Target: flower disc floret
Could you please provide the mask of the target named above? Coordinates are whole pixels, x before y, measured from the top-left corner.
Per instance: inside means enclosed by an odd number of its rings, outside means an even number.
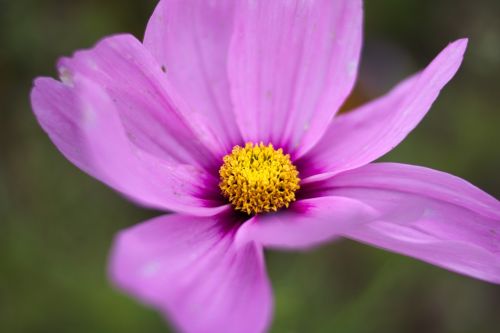
[[[299,173],[292,163],[288,154],[284,154],[282,149],[275,149],[272,144],[265,145],[261,142],[260,144],[246,143],[245,147],[235,146],[230,154],[226,155],[223,159],[223,164],[219,170],[220,180],[219,186],[224,197],[233,205],[234,209],[244,212],[250,215],[274,211],[287,206],[296,199],[295,193],[300,187]]]

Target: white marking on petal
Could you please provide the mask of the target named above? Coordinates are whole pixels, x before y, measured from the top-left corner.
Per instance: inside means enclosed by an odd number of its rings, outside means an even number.
[[[61,82],[66,85],[72,87],[74,86],[74,82],[72,73],[67,69],[63,67],[62,67],[60,68],[59,69],[59,77]]]
[[[308,131],[310,127],[310,122],[309,121],[305,123],[303,129],[305,130],[303,131]]]
[[[153,262],[150,262],[143,267],[140,273],[141,276],[147,278],[151,277],[156,273],[157,273],[160,267],[160,263],[156,261],[151,261]]]
[[[94,60],[90,58],[90,59],[87,60],[87,62],[90,68],[92,68],[94,70],[98,70],[98,66]]]
[[[353,76],[356,74],[357,66],[357,62],[356,60],[352,60],[348,63],[347,72],[348,70],[348,75],[352,77]]]
[[[408,108],[406,108],[402,113],[402,115],[403,117],[407,117],[411,112],[412,110]]]
[[[95,121],[96,117],[95,112],[91,107],[87,106],[83,108],[82,113],[82,120],[84,124],[88,125],[92,125]]]

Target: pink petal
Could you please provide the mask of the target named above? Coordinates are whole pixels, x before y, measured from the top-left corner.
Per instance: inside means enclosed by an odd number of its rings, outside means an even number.
[[[301,200],[292,205],[289,209],[271,214],[259,215],[246,222],[237,233],[237,241],[242,244],[252,240],[269,247],[292,249],[300,249],[313,247],[332,239],[375,216],[375,211],[365,204],[359,201],[339,196],[331,196]]]
[[[218,157],[222,149],[217,140],[218,133],[214,133],[206,126],[211,119],[193,111],[178,94],[162,70],[160,65],[143,45],[132,35],[116,35],[102,40],[93,49],[76,52],[72,58],[64,58],[60,60],[58,66],[63,78],[78,75],[83,75],[104,89],[110,97],[119,113],[128,136],[141,149],[167,160],[211,167],[219,162]]]
[[[157,218],[121,232],[116,240],[111,259],[110,271],[113,279],[120,288],[165,313],[183,333],[255,333],[264,332],[269,323],[272,310],[272,297],[269,283],[264,265],[262,248],[250,242],[238,248],[233,242],[234,230],[223,227],[225,217],[198,218],[189,216],[170,215]]]
[[[400,143],[417,125],[426,114],[444,86],[456,73],[462,61],[467,43],[465,38],[448,45],[424,71],[408,79],[396,87],[388,94],[358,109],[334,119],[325,135],[321,140],[304,158],[314,175],[303,182],[316,181],[330,177],[342,171],[353,169],[371,162],[384,155]]]
[[[206,185],[212,183],[216,187],[216,181],[199,168],[184,164],[174,163],[159,159],[140,149],[130,141],[120,121],[115,105],[104,91],[94,83],[82,77],[75,76],[69,86],[49,78],[40,78],[36,80],[31,96],[33,109],[41,125],[61,152],[73,163],[86,172],[134,200],[147,206],[165,210],[187,211],[193,214],[209,215],[218,213],[226,207],[208,207],[218,205],[200,197]]]
[[[356,76],[362,36],[362,2],[358,0],[335,0],[301,1],[297,0],[255,1],[246,0],[241,2],[236,14],[236,24],[229,55],[229,74],[237,121],[243,134],[245,141],[257,141],[271,142],[298,154],[309,149],[323,134],[329,122],[351,90]]]
[[[241,144],[242,139],[235,121],[231,102],[227,71],[227,57],[230,39],[233,29],[233,16],[235,1],[207,1],[203,0],[183,1],[161,0],[148,23],[144,41],[145,47],[149,49],[156,59],[166,70],[166,77],[185,99],[193,111],[203,115],[210,120],[208,124],[223,142],[226,152],[230,151],[233,145]]]
[[[332,189],[327,194],[343,196],[362,201],[379,212],[379,216],[371,222],[362,225],[357,229],[347,231],[344,236],[366,243],[416,258],[456,272],[495,283],[500,283],[500,202],[464,180],[445,173],[409,165],[387,163],[373,164],[340,174],[328,181]]]

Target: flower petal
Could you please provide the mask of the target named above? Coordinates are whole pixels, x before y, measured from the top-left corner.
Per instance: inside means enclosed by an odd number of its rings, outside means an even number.
[[[241,2],[236,14],[236,24],[229,55],[229,72],[233,99],[238,124],[246,141],[274,143],[290,152],[300,154],[314,145],[324,132],[331,119],[352,89],[357,71],[362,35],[362,2],[358,0],[334,0],[302,1],[298,0],[254,1],[246,0]]]
[[[58,66],[63,77],[83,75],[105,90],[115,105],[130,140],[143,150],[167,160],[209,167],[219,163],[218,159],[222,149],[217,141],[217,135],[205,126],[210,123],[210,119],[192,110],[178,94],[162,70],[160,65],[143,45],[132,35],[116,35],[102,40],[92,49],[76,52],[72,58],[64,58],[60,60]]]
[[[438,55],[424,71],[406,80],[386,95],[358,109],[334,119],[321,141],[302,159],[307,165],[303,170],[309,170],[309,179],[304,179],[305,183],[325,179],[343,171],[353,169],[371,162],[382,156],[398,145],[421,120],[427,112],[443,87],[456,73],[462,61],[467,43],[467,39],[462,39],[451,44]]]
[[[231,333],[235,332],[248,333],[256,333],[263,332],[269,324],[272,307],[272,298],[270,286],[264,265],[262,249],[251,242],[237,248],[233,242],[234,230],[224,227],[224,216],[205,218],[176,215],[168,215],[151,220],[121,232],[117,238],[112,254],[110,270],[112,278],[120,288],[165,313],[183,333]]]
[[[233,30],[233,21],[235,1],[213,1],[197,0],[187,1],[161,0],[149,21],[145,35],[144,44],[164,68],[168,79],[189,104],[194,111],[204,115],[210,120],[208,124],[223,142],[227,153],[234,145],[242,143],[241,135],[235,121],[232,107],[227,71],[227,57],[231,35]]]
[[[377,210],[380,215],[373,221],[345,233],[346,237],[416,258],[456,272],[495,283],[500,283],[500,202],[464,180],[442,172],[415,166],[387,163],[378,163],[369,165],[337,175],[329,181],[330,190],[328,195],[339,195],[362,201]]]
[[[311,199],[299,200],[286,210],[271,214],[259,215],[246,222],[237,233],[237,243],[244,244],[249,241],[255,241],[267,247],[290,249],[301,249],[313,247],[331,240],[357,225],[374,217],[376,212],[365,204],[357,200],[339,196],[331,196]]]
[[[140,149],[131,143],[124,130],[114,104],[106,93],[94,83],[82,77],[74,76],[71,87],[50,78],[40,78],[36,80],[31,95],[33,109],[40,124],[61,152],[73,163],[86,172],[141,204],[158,209],[182,211],[200,215],[215,214],[226,208],[215,206],[220,203],[200,198],[204,188],[211,183],[216,187],[217,182],[202,169],[193,166],[161,160]]]

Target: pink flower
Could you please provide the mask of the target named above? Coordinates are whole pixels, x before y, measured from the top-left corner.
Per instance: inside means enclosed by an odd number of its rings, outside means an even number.
[[[164,313],[180,331],[192,333],[265,332],[271,319],[272,301],[270,284],[264,267],[263,248],[305,249],[342,236],[417,258],[444,268],[493,283],[500,283],[500,202],[462,179],[423,167],[392,163],[372,163],[400,143],[425,115],[440,92],[460,66],[467,42],[464,38],[449,45],[422,71],[408,78],[383,97],[344,115],[334,115],[354,86],[362,39],[362,0],[269,1],[164,0],[159,3],[147,27],[143,44],[131,35],[116,35],[104,39],[93,48],[59,60],[60,81],[49,78],[37,78],[30,98],[38,121],[61,152],[75,165],[137,203],[174,214],[166,214],[121,232],[116,239],[110,265],[110,277],[120,288]]]

